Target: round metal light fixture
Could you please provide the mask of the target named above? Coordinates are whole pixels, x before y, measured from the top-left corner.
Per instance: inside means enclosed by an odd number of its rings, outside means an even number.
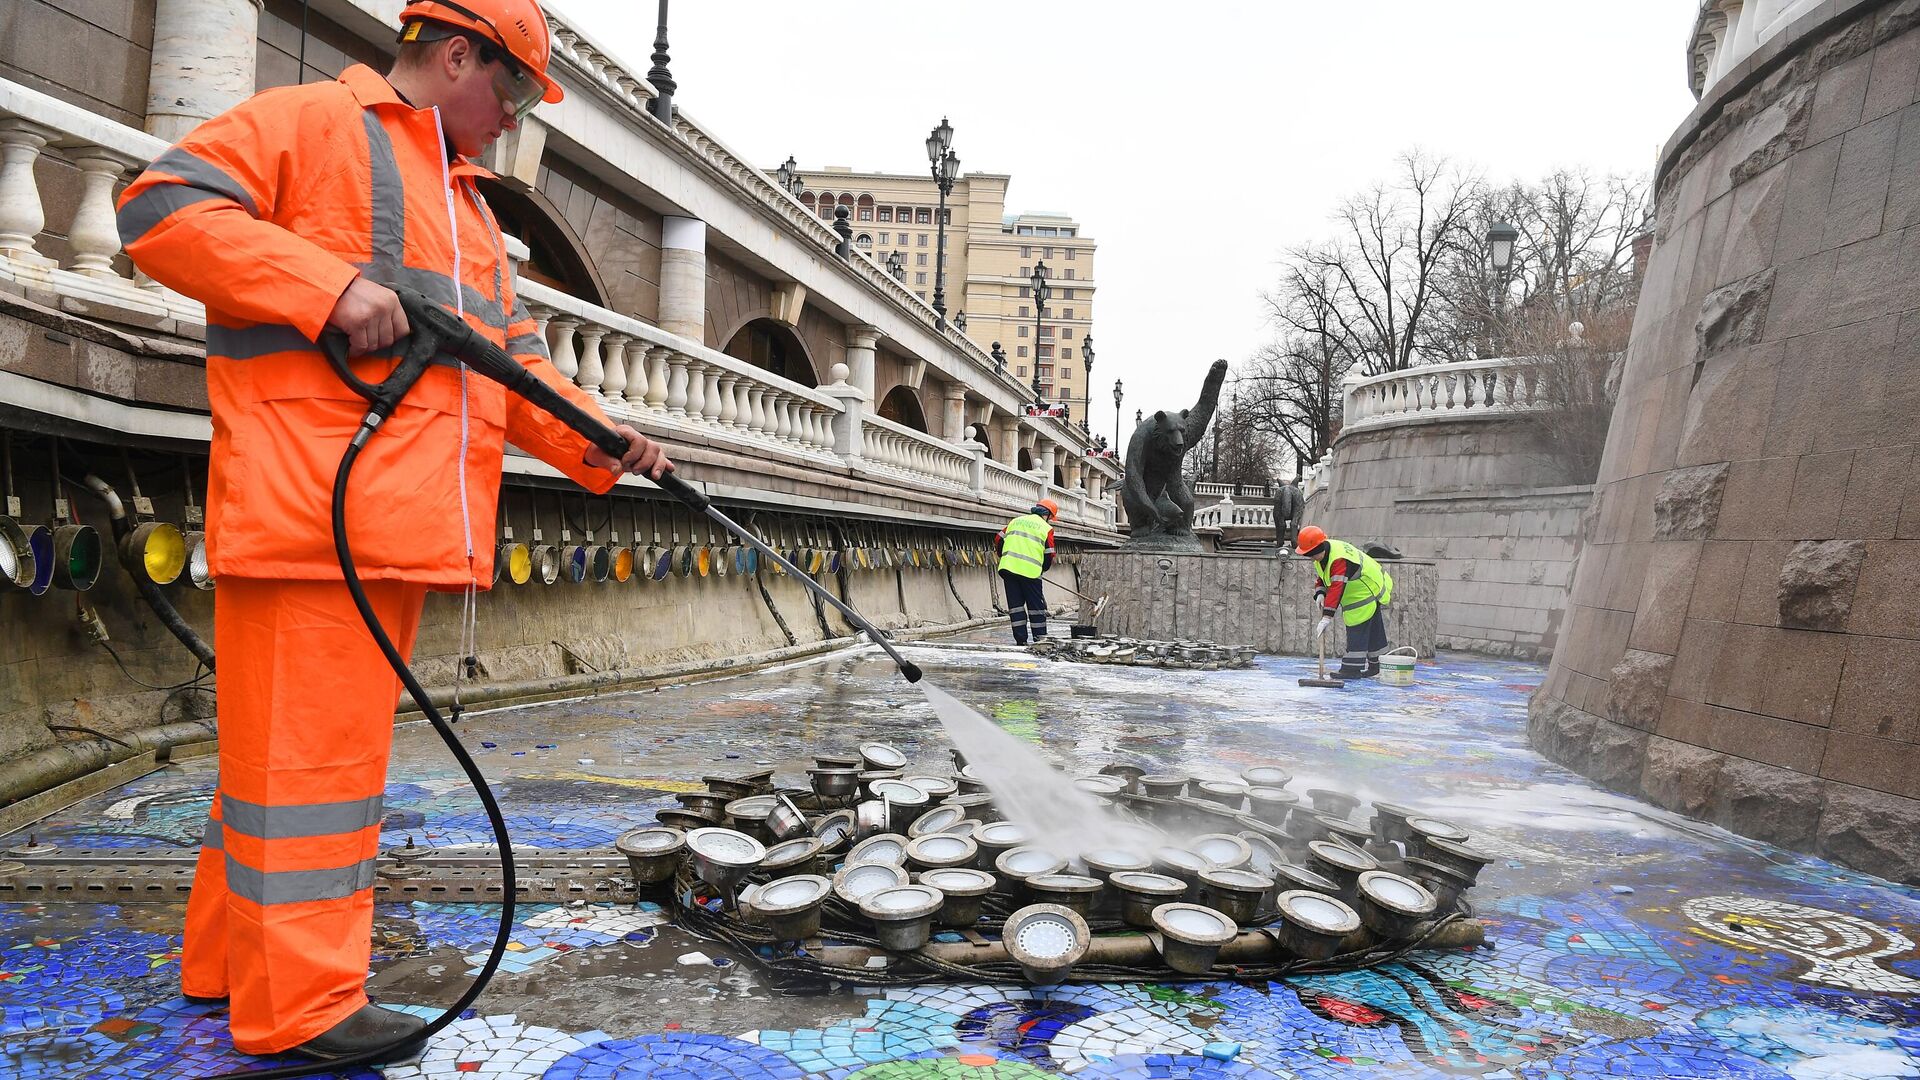
[[[1162,955],[1170,967],[1183,974],[1200,975],[1211,971],[1220,948],[1233,940],[1239,933],[1238,923],[1216,910],[1196,904],[1168,903],[1159,906],[1152,914],[1153,927],[1162,935]]]
[[[178,579],[186,565],[186,547],[183,533],[176,527],[166,522],[150,521],[135,525],[119,542],[119,552],[122,563],[130,572],[158,585],[167,585]]]
[[[1060,905],[1085,917],[1090,914],[1095,902],[1106,889],[1106,884],[1094,877],[1070,873],[1056,873],[1031,876],[1023,884],[1034,903]]]
[[[997,885],[994,875],[979,870],[957,867],[944,867],[924,871],[916,876],[917,882],[939,889],[945,898],[943,905],[935,917],[936,924],[944,928],[970,927],[979,920],[985,898]]]
[[[1279,845],[1274,840],[1263,833],[1250,831],[1239,834],[1240,838],[1246,841],[1249,847],[1250,857],[1247,868],[1256,873],[1270,876],[1274,867],[1285,863],[1286,857]]]
[[[1318,892],[1306,891],[1285,891],[1276,898],[1276,906],[1281,922],[1279,938],[1282,945],[1298,956],[1309,959],[1322,960],[1337,954],[1345,938],[1361,927],[1360,916],[1342,900]]]
[[[1462,842],[1434,837],[1427,840],[1421,857],[1455,872],[1473,882],[1477,882],[1478,875],[1495,856]]]
[[[1010,883],[1024,883],[1028,878],[1059,873],[1065,869],[1067,860],[1036,846],[1017,846],[1005,850],[996,857],[994,865],[996,870],[1002,878]]]
[[[821,841],[824,853],[836,852],[852,841],[855,827],[854,811],[842,810],[824,815],[813,823],[814,836]]]
[[[1189,788],[1189,794],[1197,798],[1227,806],[1237,812],[1244,806],[1248,786],[1238,781],[1203,780],[1194,782]]]
[[[590,569],[590,550],[584,545],[569,545],[565,546],[562,555],[562,567],[564,576],[568,582],[576,584],[583,582],[588,577]]]
[[[1311,802],[1315,811],[1333,818],[1343,820],[1349,818],[1362,802],[1358,797],[1346,792],[1323,788],[1315,788],[1307,790],[1306,795]]]
[[[902,867],[886,863],[871,862],[846,865],[835,877],[833,888],[836,895],[848,903],[857,907],[864,897],[878,890],[908,883],[908,874]]]
[[[213,589],[216,582],[211,571],[206,534],[200,531],[189,531],[183,537],[186,553],[185,577],[194,588],[204,591]]]
[[[1187,849],[1200,856],[1216,868],[1235,868],[1243,866],[1251,860],[1251,849],[1249,844],[1237,835],[1221,833],[1196,836],[1188,845]]]
[[[735,830],[709,827],[691,830],[686,837],[691,865],[699,878],[721,894],[730,894],[745,877],[766,857],[767,849],[757,839]]]
[[[1374,835],[1384,842],[1407,842],[1412,834],[1408,824],[1410,818],[1422,816],[1419,810],[1399,804],[1377,800],[1372,803],[1374,814],[1371,825]]]
[[[1190,778],[1183,774],[1170,774],[1143,774],[1138,779],[1138,783],[1143,793],[1150,797],[1170,799],[1183,793]]]
[[[851,796],[858,790],[858,771],[852,768],[830,767],[816,767],[808,770],[811,788],[822,799],[839,799]]]
[[[671,880],[687,847],[686,836],[681,830],[669,827],[648,827],[628,831],[617,838],[616,849],[627,858],[637,886],[643,887]]]
[[[820,931],[822,906],[832,892],[833,884],[823,876],[804,874],[781,878],[758,888],[751,902],[752,907],[776,938],[782,941],[797,941],[817,935]]]
[[[1381,871],[1370,871],[1360,875],[1358,882],[1358,911],[1364,923],[1383,939],[1394,940],[1410,937],[1419,925],[1434,918],[1437,910],[1437,899],[1434,894],[1415,881],[1397,874]]]
[[[817,837],[804,836],[784,841],[768,848],[767,855],[755,872],[776,878],[789,875],[815,873],[820,862],[823,845]]]
[[[939,889],[923,884],[903,884],[878,889],[863,896],[859,902],[860,912],[874,924],[877,938],[882,947],[894,951],[911,951],[925,944],[929,938],[934,915],[944,904],[944,896]]]
[[[854,810],[854,830],[853,837],[857,840],[865,839],[886,832],[888,828],[889,815],[888,804],[880,800],[872,799],[858,803]]]
[[[1206,858],[1188,849],[1172,846],[1161,846],[1153,852],[1155,873],[1177,878],[1186,882],[1189,888],[1196,886],[1201,872],[1212,865]]]
[[[946,778],[927,775],[910,775],[903,778],[905,782],[919,789],[933,802],[938,802],[957,794],[957,785],[955,781]]]
[[[1074,785],[1081,790],[1100,796],[1110,797],[1126,790],[1128,783],[1124,777],[1108,775],[1081,776],[1074,780]]]
[[[897,866],[903,865],[907,859],[908,838],[898,833],[886,833],[870,837],[857,843],[848,854],[844,863],[849,866],[869,862]]]
[[[876,742],[863,743],[859,748],[859,754],[870,770],[894,770],[903,769],[907,763],[906,755],[890,745]]]
[[[558,581],[560,575],[561,563],[559,550],[553,545],[537,544],[530,550],[532,577],[544,585],[551,585]]]
[[[0,517],[0,581],[21,588],[31,587],[36,574],[36,562],[28,529],[9,517]]]
[[[87,591],[96,584],[102,567],[102,546],[97,530],[83,524],[65,524],[53,528],[53,572],[52,583],[55,587],[76,591]]]
[[[1186,894],[1189,885],[1181,879],[1155,873],[1135,871],[1120,871],[1112,874],[1108,882],[1120,894],[1122,919],[1127,925],[1139,928],[1152,928],[1152,911],[1163,904],[1176,901]]]
[[[964,818],[966,812],[960,807],[947,804],[942,804],[926,811],[913,822],[908,831],[908,836],[916,838],[943,832]]]
[[[1458,909],[1460,896],[1475,883],[1472,879],[1450,868],[1418,857],[1409,856],[1403,860],[1407,875],[1419,882],[1435,896],[1438,910],[1441,914]]]
[[[507,541],[499,545],[496,554],[496,580],[504,578],[517,585],[524,584],[531,579],[534,570],[532,555],[526,544],[514,541]]]
[[[1063,980],[1074,965],[1084,957],[1090,945],[1091,933],[1085,920],[1073,910],[1054,904],[1037,904],[1021,908],[1008,918],[1003,931],[1002,940],[1009,954],[1021,968],[1024,976],[1034,985],[1052,985]]]
[[[1293,778],[1291,774],[1280,768],[1271,766],[1257,766],[1242,770],[1241,777],[1249,787],[1285,788]]]
[[[786,793],[779,793],[771,797],[775,800],[775,805],[766,818],[766,827],[771,837],[776,841],[783,841],[810,835],[811,831],[809,823],[805,815]]]
[[[1251,813],[1262,821],[1276,825],[1284,823],[1287,815],[1299,801],[1299,796],[1278,786],[1255,786],[1248,789],[1247,794]]]
[[[1342,899],[1350,902],[1355,898],[1358,878],[1361,873],[1378,869],[1378,861],[1371,856],[1345,845],[1328,841],[1313,841],[1308,844],[1308,868],[1334,882],[1337,887],[1337,895]]]
[[[970,867],[978,857],[977,843],[970,838],[942,833],[935,833],[914,838],[906,845],[905,854],[908,865],[919,870]]]
[[[1282,891],[1309,891],[1332,895],[1338,891],[1339,885],[1323,875],[1298,864],[1280,863],[1274,866],[1269,875],[1275,879],[1277,887]]]
[[[1204,871],[1201,876],[1200,903],[1221,912],[1237,924],[1254,924],[1263,899],[1274,889],[1275,882],[1272,878],[1244,869],[1218,868]]]

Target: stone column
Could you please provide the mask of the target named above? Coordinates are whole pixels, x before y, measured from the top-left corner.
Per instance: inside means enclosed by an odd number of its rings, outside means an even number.
[[[1056,458],[1056,447],[1052,442],[1038,441],[1035,456],[1036,469],[1041,475],[1043,485],[1052,483]]]
[[[971,456],[969,480],[971,490],[977,495],[984,493],[985,479],[985,469],[984,464],[987,454],[987,447],[982,443],[969,439],[961,440],[960,446]]]
[[[704,344],[705,322],[706,222],[692,218],[668,216],[663,218],[662,261],[659,320],[661,329]]]
[[[259,0],[156,0],[146,111],[145,131],[174,143],[202,121],[228,109],[254,94],[256,85],[256,53],[261,7]]]
[[[964,444],[969,441],[965,420],[966,385],[958,382],[951,382],[944,385],[943,390],[944,413],[943,420],[943,435],[947,440],[956,444]]]
[[[1018,468],[1018,453],[1021,443],[1020,421],[1018,417],[1009,416],[997,429],[990,425],[989,433],[997,437],[998,446],[995,459],[1010,468]]]
[[[849,371],[848,382],[863,393],[870,403],[876,393],[875,354],[881,330],[877,327],[860,323],[847,329],[847,364]]]

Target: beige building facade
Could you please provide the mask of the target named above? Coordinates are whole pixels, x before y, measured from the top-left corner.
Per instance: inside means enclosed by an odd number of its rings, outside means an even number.
[[[1090,384],[1082,347],[1092,332],[1095,243],[1070,216],[1054,212],[1006,213],[1008,174],[968,173],[957,179],[947,201],[945,302],[949,316],[968,338],[986,350],[999,343],[1011,374],[1030,385],[1037,372],[1041,397],[1070,405],[1070,422],[1076,427],[1088,419]],[[931,176],[860,172],[832,166],[816,171],[800,170],[800,201],[831,223],[837,207],[848,207],[855,247],[884,268],[897,255],[904,284],[931,304],[938,282],[940,196]],[[1030,275],[1036,266],[1044,266],[1052,292],[1037,322]]]

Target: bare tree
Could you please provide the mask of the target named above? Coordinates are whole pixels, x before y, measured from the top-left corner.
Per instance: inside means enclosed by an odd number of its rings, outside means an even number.
[[[1631,304],[1618,304],[1589,316],[1594,322],[1566,321],[1549,305],[1536,303],[1506,328],[1513,353],[1522,358],[1509,373],[1511,392],[1531,407],[1521,414],[1534,449],[1565,484],[1591,484],[1598,472],[1617,391],[1615,372],[1625,351],[1634,313]]]

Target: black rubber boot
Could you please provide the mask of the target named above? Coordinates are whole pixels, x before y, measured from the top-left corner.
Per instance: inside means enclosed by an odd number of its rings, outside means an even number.
[[[223,1006],[229,1004],[231,998],[227,995],[213,996],[199,996],[187,994],[183,992],[180,996],[188,1003],[197,1006]]]
[[[294,1052],[321,1060],[335,1060],[398,1041],[397,1046],[372,1064],[404,1064],[417,1060],[424,1048],[425,1040],[417,1037],[427,1022],[420,1017],[368,1004],[325,1032],[294,1048]]]

